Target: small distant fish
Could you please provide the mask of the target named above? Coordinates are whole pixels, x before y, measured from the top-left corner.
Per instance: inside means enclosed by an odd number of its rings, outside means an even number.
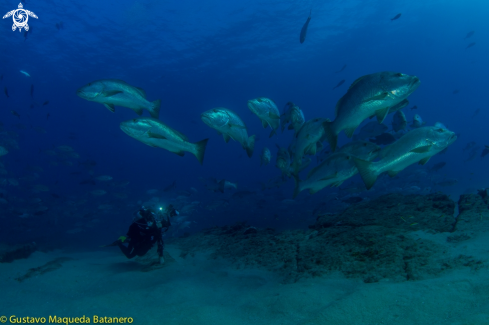
[[[9,97],[8,90],[5,86],[4,88],[4,92],[7,97],[8,99]]]
[[[480,148],[480,146],[476,146],[478,147],[473,148],[471,152],[470,151],[469,156],[464,162],[468,162],[473,160],[477,157],[478,151]]]
[[[339,70],[334,73],[339,73],[345,70],[347,66],[345,63],[344,66]]]
[[[30,77],[30,74],[22,70],[20,70],[20,73],[24,74],[25,76]]]
[[[331,90],[333,90],[341,86],[345,81],[346,80],[342,80]]]
[[[489,146],[485,145],[484,148],[484,149],[481,154],[481,158],[485,157],[488,153],[489,155]]]
[[[467,39],[473,36],[475,32],[476,31],[470,31],[470,33],[469,31],[464,39]]]
[[[426,124],[418,114],[415,114],[414,119],[413,117],[413,122],[411,126],[413,128],[419,128]]]
[[[56,23],[55,25],[58,31],[59,30],[64,28],[63,22],[58,22],[60,23]]]
[[[50,115],[50,113],[47,113],[46,118],[47,119],[49,119]]]
[[[20,114],[14,110],[11,110],[11,114],[19,118],[20,120]]]
[[[477,109],[474,113],[472,117],[470,118],[473,118],[477,116],[479,114],[480,110],[481,109]]]
[[[472,47],[476,45],[476,42],[473,42],[469,44],[468,45],[466,48],[467,49]]]
[[[459,93],[459,90],[455,90],[451,93],[453,94],[454,94],[454,95]]]
[[[307,20],[303,26],[301,30],[300,37],[300,42],[301,44],[305,42],[308,26],[311,19],[311,16],[312,10],[311,8],[310,14]]]
[[[44,106],[49,104],[49,100],[47,100],[41,105]]]
[[[417,108],[416,104],[415,106],[411,107],[411,110],[417,109]]]
[[[391,21],[393,21],[399,19],[401,17],[401,13],[398,14],[392,18],[391,17]]]
[[[473,148],[476,144],[476,142],[474,141],[470,141],[472,142],[467,143],[466,147],[463,150],[464,152],[468,150]]]

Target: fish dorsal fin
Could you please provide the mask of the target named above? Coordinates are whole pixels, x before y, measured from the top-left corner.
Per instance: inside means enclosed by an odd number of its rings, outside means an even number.
[[[143,98],[146,98],[146,93],[143,89],[138,87],[134,87],[140,94]]]
[[[268,124],[267,121],[263,120],[261,120],[263,128],[267,128]]]
[[[353,81],[348,90],[350,90],[352,88],[366,76],[361,76],[363,77],[360,77],[354,81]]]
[[[316,148],[317,150],[316,143],[311,143],[313,144],[308,145],[304,151],[305,154],[314,155],[316,154]]]
[[[429,157],[427,157],[419,161],[420,166],[421,165],[424,165],[430,160],[431,156]]]
[[[352,138],[353,135],[355,131],[356,127],[352,127],[354,128],[350,128],[344,129],[345,133],[346,134],[348,138]]]
[[[224,133],[222,134],[225,142],[228,143],[230,139],[230,136],[227,134]]]
[[[115,108],[113,104],[104,103],[104,106],[112,112],[115,112]]]
[[[385,107],[387,108],[380,109],[375,112],[376,114],[377,119],[379,123],[382,123],[387,115],[389,111],[389,107]]]

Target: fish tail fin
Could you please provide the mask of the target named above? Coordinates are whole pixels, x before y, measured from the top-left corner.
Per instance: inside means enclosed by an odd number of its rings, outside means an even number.
[[[150,110],[150,114],[152,118],[158,119],[159,117],[159,113],[161,105],[161,100],[156,100],[152,102],[152,106]]]
[[[337,144],[337,137],[338,137],[334,129],[333,128],[333,122],[331,122],[327,121],[323,123],[323,126],[325,133],[326,138],[330,145],[332,153],[333,152],[334,152],[336,148]]]
[[[276,129],[272,129],[271,134],[270,132],[269,138],[270,138],[274,135],[276,134]]]
[[[245,147],[248,157],[251,158],[253,154],[255,142],[256,137],[257,136],[253,135],[248,138],[248,141],[246,149]]]
[[[293,195],[293,199],[294,197],[295,199],[300,192],[300,184],[301,180],[299,178],[298,174],[292,174],[293,178],[294,178],[295,186]]]
[[[371,162],[359,159],[360,158],[352,157],[355,164],[363,180],[367,190],[369,190],[374,184],[375,183],[378,176],[376,171],[373,167]]]
[[[199,161],[202,166],[203,164],[204,156],[206,148],[207,143],[209,139],[205,139],[196,143],[195,144],[196,148],[196,152],[194,154]]]

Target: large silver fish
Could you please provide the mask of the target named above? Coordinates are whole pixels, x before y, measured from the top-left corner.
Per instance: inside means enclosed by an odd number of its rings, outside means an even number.
[[[370,189],[374,184],[378,176],[384,172],[388,172],[389,176],[393,177],[407,167],[415,163],[426,164],[432,156],[444,150],[457,139],[455,133],[439,126],[432,126],[430,127],[423,127],[412,130],[407,133],[394,143],[382,149],[380,154],[381,160],[377,162],[371,162],[355,158],[353,159],[362,177],[367,189]]]
[[[390,108],[396,105],[408,97],[412,92],[418,88],[420,81],[417,77],[395,72],[380,72],[361,77],[352,83],[346,94],[337,102],[335,114],[336,118],[333,122],[326,122],[325,127],[326,137],[334,153],[337,143],[337,136],[343,129],[347,136],[351,138],[356,128],[367,118],[373,115],[377,117],[378,122],[382,123],[388,113]]]
[[[222,134],[226,143],[228,142],[230,138],[240,143],[247,153],[248,157],[252,157],[254,149],[255,139],[255,135],[248,137],[247,129],[245,124],[237,114],[231,110],[225,108],[219,107],[207,111],[201,114],[201,120],[210,127],[216,130],[220,134]]]
[[[358,170],[352,158],[355,157],[365,160],[370,161],[376,158],[381,151],[380,147],[372,143],[364,141],[356,141],[343,146],[338,152],[331,155],[320,164],[311,170],[308,175],[306,180],[303,181],[299,180],[298,176],[294,174],[295,184],[294,199],[302,190],[309,189],[310,194],[313,194],[327,186],[338,187],[346,180],[357,174]]]
[[[288,102],[285,108],[285,112],[281,115],[281,119],[280,123],[281,123],[282,132],[284,131],[286,124],[291,123],[288,127],[289,130],[294,129],[295,136],[299,131],[302,126],[305,122],[303,111],[297,106],[293,102]]]
[[[121,80],[115,79],[105,79],[92,82],[82,87],[77,90],[77,95],[82,98],[91,101],[97,102],[102,104],[112,112],[116,111],[114,106],[121,106],[129,108],[135,111],[138,115],[142,115],[143,109],[148,110],[152,118],[158,118],[161,102],[159,99],[152,102],[146,101],[146,94],[143,89],[132,86]]]
[[[248,100],[248,107],[261,121],[264,128],[268,125],[272,128],[272,132],[271,132],[269,137],[272,137],[276,132],[280,125],[280,114],[278,109],[275,103],[271,99],[260,97],[252,100]]]
[[[338,187],[346,180],[352,177],[358,173],[358,170],[353,160],[353,156],[342,152],[338,152],[331,155],[320,164],[311,170],[308,175],[306,180],[300,181],[297,175],[293,175],[295,180],[295,184],[296,184],[293,197],[295,198],[300,192],[308,188],[311,195],[327,186]],[[373,159],[378,155],[379,151],[369,153],[369,155],[364,155],[363,158],[369,160]]]
[[[311,19],[311,15],[312,11],[311,9],[310,14],[307,20],[303,26],[301,30],[300,37],[300,43],[303,44],[306,38],[308,26]]]
[[[125,121],[120,124],[120,128],[128,135],[149,146],[163,148],[180,156],[184,155],[185,151],[189,152],[196,156],[196,157],[202,165],[208,139],[206,139],[196,143],[189,142],[186,136],[166,125],[162,122],[153,118],[143,117]]]

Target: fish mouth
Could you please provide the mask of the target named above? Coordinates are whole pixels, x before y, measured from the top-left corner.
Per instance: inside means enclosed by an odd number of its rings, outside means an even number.
[[[451,144],[457,140],[457,136],[455,133],[451,135],[448,141],[449,143],[450,144]]]
[[[420,79],[417,77],[413,77],[413,79],[410,84],[410,87],[413,88],[417,88],[420,84]]]

